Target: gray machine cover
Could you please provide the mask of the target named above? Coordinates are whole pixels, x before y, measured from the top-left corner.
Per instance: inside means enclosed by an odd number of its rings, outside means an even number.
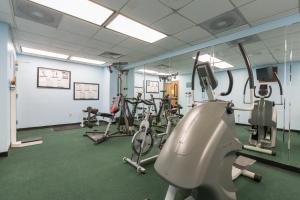
[[[228,114],[226,111],[227,102],[221,101],[210,101],[202,103],[195,107],[185,115],[175,128],[168,139],[155,163],[155,170],[159,175],[172,185],[185,189],[195,189],[200,188],[203,192],[202,198],[205,199],[209,197],[210,200],[218,199],[227,200],[231,200],[236,199],[236,197],[231,175],[232,165],[236,157],[235,152],[241,149],[241,144],[235,137],[235,133],[234,114]]]

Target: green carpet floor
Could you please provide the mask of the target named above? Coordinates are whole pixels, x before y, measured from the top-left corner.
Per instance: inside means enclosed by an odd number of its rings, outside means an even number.
[[[40,145],[10,150],[9,157],[0,159],[0,200],[94,200],[98,199],[105,200],[142,200],[146,198],[153,200],[158,200],[163,199],[167,188],[167,184],[157,176],[153,169],[152,165],[147,166],[147,174],[143,175],[137,175],[135,169],[123,163],[122,156],[130,156],[130,137],[114,138],[100,145],[94,145],[88,138],[81,136],[86,129],[78,129],[56,132],[51,129],[40,129],[36,130],[19,132],[20,138],[26,138],[32,136],[42,136],[44,140],[44,144]],[[300,195],[299,184],[300,186],[300,175],[257,163],[251,169],[263,175],[263,181],[260,183],[256,183],[241,176],[235,183],[239,200],[298,200]]]

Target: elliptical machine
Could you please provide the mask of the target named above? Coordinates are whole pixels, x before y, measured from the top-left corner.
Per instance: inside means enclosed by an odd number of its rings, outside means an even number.
[[[251,126],[251,133],[249,139],[249,145],[243,145],[243,148],[249,150],[272,155],[276,155],[276,152],[270,149],[276,147],[277,122],[277,110],[275,105],[283,105],[283,92],[282,85],[277,75],[277,73],[273,72],[273,67],[264,67],[256,70],[257,78],[258,81],[264,83],[259,85],[258,96],[255,91],[256,87],[254,87],[254,97],[260,99],[255,101],[255,105],[250,117],[248,121]],[[276,103],[267,99],[271,97],[272,93],[272,87],[266,83],[270,82],[274,82],[274,79],[278,84],[280,95],[280,102]],[[247,85],[249,81],[249,79],[245,82],[244,91],[244,103],[248,103],[245,101],[246,89]]]
[[[254,90],[254,83],[251,65],[242,45],[243,44],[239,44],[240,50],[245,61],[248,73],[251,93],[250,98],[251,106],[248,108],[237,108],[230,102],[219,100],[215,97],[229,95],[233,86],[233,80],[231,72],[227,71],[229,79],[229,86],[227,92],[220,93],[220,95],[215,94],[214,90],[218,84],[209,62],[202,63],[198,63],[199,51],[197,54],[194,65],[192,80],[192,90],[194,90],[194,78],[197,71],[202,88],[205,88],[209,100],[194,106],[181,120],[172,132],[164,147],[161,151],[154,166],[157,173],[170,184],[164,200],[171,200],[175,199],[177,188],[182,188],[191,191],[191,195],[188,199],[230,200],[236,200],[236,195],[232,179],[232,166],[236,158],[236,152],[241,150],[242,146],[239,141],[235,138],[235,131],[234,110],[252,111],[254,106],[253,98]]]

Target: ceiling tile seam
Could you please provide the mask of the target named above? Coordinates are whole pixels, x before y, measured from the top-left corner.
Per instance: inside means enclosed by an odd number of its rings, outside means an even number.
[[[239,6],[237,6],[231,1],[233,0],[229,0],[233,5],[234,7],[239,8],[243,6],[247,5],[254,2],[255,1],[257,0],[252,0],[248,2],[244,3]],[[299,0],[299,1],[300,1],[300,0]]]
[[[270,49],[266,44],[264,40],[261,40],[263,43],[265,47],[272,57],[277,63],[278,64],[280,64],[279,60],[275,57]],[[259,35],[258,37],[260,38]]]
[[[179,10],[187,6],[194,1],[196,0],[193,0],[189,3],[184,6],[180,7],[182,8],[174,9],[170,7],[160,0],[158,1],[160,2],[164,5],[169,8],[173,11],[170,15],[175,13],[176,14],[180,15],[182,17],[191,22],[195,25],[196,25],[198,24],[191,19],[185,16],[178,12],[178,10]],[[157,22],[161,20],[162,19],[163,19],[166,17],[162,17],[161,19],[157,20],[152,24],[150,25],[152,25]]]
[[[194,1],[195,0],[193,0],[190,2],[177,9],[173,9],[173,8],[167,5],[167,4],[160,0],[158,0],[158,1],[167,7],[171,9],[176,12],[181,9],[187,6]]]

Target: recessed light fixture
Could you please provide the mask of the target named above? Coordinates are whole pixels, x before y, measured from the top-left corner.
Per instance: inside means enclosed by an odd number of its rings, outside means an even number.
[[[209,54],[205,54],[200,56],[199,55],[198,60],[202,62],[208,62],[212,64],[210,65],[214,65],[213,66],[221,69],[230,68],[234,67],[234,66],[222,60],[215,57],[209,55]],[[196,59],[194,56],[193,59]]]
[[[216,63],[214,63],[214,66],[221,69],[229,68],[233,68],[234,66],[224,61]]]
[[[124,16],[119,14],[109,23],[106,27],[110,29],[127,35],[150,43],[153,43],[164,38],[168,36],[164,34],[155,30],[135,21]]]
[[[85,58],[72,56],[71,58],[70,56],[70,60],[73,61],[84,63],[92,64],[97,65],[101,65],[105,63],[104,61],[96,60],[89,59]]]
[[[200,55],[198,58],[199,61],[204,62],[208,62],[213,63],[213,62],[215,63],[223,61],[215,57],[211,56],[208,54],[203,54],[205,55]],[[192,58],[195,59],[195,57]]]
[[[137,71],[137,72],[149,74],[156,75],[166,76],[171,74],[168,73],[165,73],[159,72],[152,70],[144,69],[140,69],[138,70]]]
[[[113,11],[101,6],[100,5],[88,0],[76,0],[72,1],[68,0],[29,0],[36,3],[67,14],[81,19],[98,25],[101,26],[113,13]]]
[[[66,59],[70,56],[69,55],[61,54],[47,51],[41,50],[25,47],[21,47],[22,52],[26,54],[29,54],[42,56],[54,58],[62,59]]]

